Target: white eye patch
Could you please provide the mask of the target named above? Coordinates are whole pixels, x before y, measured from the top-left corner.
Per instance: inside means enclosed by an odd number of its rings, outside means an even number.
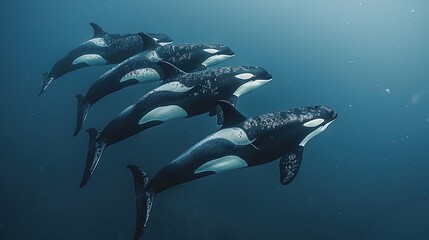
[[[254,74],[248,73],[244,73],[236,75],[235,76],[236,78],[244,80],[247,80],[255,76]]]
[[[324,119],[319,118],[317,119],[311,120],[303,124],[303,126],[308,127],[314,127],[318,126],[324,122]]]
[[[218,49],[207,48],[209,49],[207,49],[202,50],[208,53],[213,54],[220,52],[219,51]]]

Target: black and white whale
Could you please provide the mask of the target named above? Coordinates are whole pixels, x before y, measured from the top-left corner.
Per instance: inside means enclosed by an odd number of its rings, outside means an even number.
[[[165,166],[151,179],[135,165],[128,166],[133,175],[135,188],[137,212],[137,220],[134,238],[136,240],[140,238],[147,224],[155,196],[159,193],[178,185],[204,177],[236,169],[256,166],[270,162],[280,158],[279,170],[281,184],[285,185],[291,182],[297,174],[302,160],[304,147],[309,140],[326,129],[338,115],[333,110],[325,106],[319,106],[300,108],[266,114],[250,118],[246,118],[227,102],[220,102],[224,115],[224,124],[220,130],[199,142]]]
[[[125,109],[104,128],[101,133],[95,129],[88,129],[89,137],[89,146],[86,164],[80,188],[87,183],[97,166],[105,148],[115,143],[137,134],[147,129],[170,121],[188,118],[207,113],[210,115],[218,115],[218,121],[222,122],[222,116],[221,112],[217,107],[217,102],[221,100],[225,100],[230,102],[235,105],[237,98],[252,91],[272,80],[272,77],[266,70],[260,67],[225,67],[196,72],[187,74],[176,68],[177,71],[176,76],[165,80],[163,84],[147,93],[134,104]],[[160,62],[167,65],[174,66],[165,62]]]
[[[234,53],[230,48],[224,45],[214,44],[182,44],[161,46],[145,33],[140,34],[145,43],[144,50],[147,50],[129,58],[108,71],[104,74],[90,87],[85,96],[77,95],[78,104],[77,109],[77,118],[74,136],[80,131],[91,106],[102,98],[125,87],[141,83],[145,83],[163,80],[170,77],[169,68],[164,69],[156,62],[163,61],[169,62],[180,69],[186,72],[190,72],[207,69],[206,68],[217,64],[233,57]]]
[[[93,38],[83,43],[78,47],[72,50],[64,57],[56,62],[50,71],[43,74],[44,78],[42,87],[40,93],[37,95],[41,95],[47,88],[51,82],[67,73],[77,69],[90,66],[101,65],[116,64],[142,51],[143,47],[145,44],[141,37],[136,33],[130,33],[110,34],[106,32],[98,25],[94,23],[90,23],[94,32]],[[164,34],[148,33],[152,38],[162,45],[172,43],[172,39],[168,36]]]

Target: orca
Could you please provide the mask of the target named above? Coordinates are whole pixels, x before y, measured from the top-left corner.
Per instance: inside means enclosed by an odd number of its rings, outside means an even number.
[[[158,171],[152,179],[143,171],[135,165],[128,166],[132,173],[133,177],[136,197],[137,217],[134,239],[139,239],[145,230],[156,195],[172,187],[204,177],[241,168],[252,167],[268,163],[280,158],[279,170],[280,174],[280,184],[285,185],[291,183],[299,171],[303,156],[304,147],[309,140],[326,129],[337,118],[337,113],[327,106],[315,106],[293,109],[261,115],[255,117],[247,118],[226,102],[219,103],[224,113],[224,124],[220,130],[203,139]]]
[[[106,32],[98,25],[94,23],[90,23],[94,33],[91,39],[83,43],[78,47],[68,52],[66,56],[57,61],[49,72],[43,73],[43,84],[41,90],[38,95],[39,96],[46,90],[52,81],[70,72],[84,67],[100,65],[116,64],[142,51],[145,44],[140,36],[136,33],[127,33],[111,34]],[[152,33],[147,33],[160,44],[167,44],[172,43],[172,39],[168,36],[164,34]]]
[[[144,51],[127,59],[105,73],[90,87],[85,96],[77,95],[77,118],[74,136],[78,134],[86,118],[91,106],[102,98],[125,87],[137,84],[158,81],[170,78],[171,72],[175,72],[167,65],[158,65],[157,62],[161,61],[165,61],[186,72],[192,72],[202,70],[233,57],[234,53],[229,47],[217,44],[183,44],[162,46],[145,33],[139,33],[145,43]]]
[[[163,84],[147,93],[134,104],[128,107],[112,120],[101,132],[96,129],[88,129],[90,142],[88,151],[86,164],[80,187],[85,185],[95,170],[106,147],[137,134],[147,129],[169,121],[184,119],[207,113],[211,116],[218,115],[218,123],[222,123],[222,115],[220,109],[218,109],[217,102],[221,100],[225,100],[231,102],[234,106],[239,97],[248,93],[271,81],[272,77],[264,68],[253,66],[250,67],[241,66],[237,67],[225,67],[190,73],[185,73],[176,68],[176,76],[163,81]],[[174,68],[175,67],[166,62],[159,62],[162,64],[167,64]]]

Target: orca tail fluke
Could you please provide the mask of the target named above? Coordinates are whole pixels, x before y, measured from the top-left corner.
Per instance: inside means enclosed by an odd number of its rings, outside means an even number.
[[[128,165],[128,167],[132,173],[134,182],[135,193],[136,197],[136,206],[137,212],[136,223],[136,227],[134,236],[134,240],[138,240],[142,235],[147,225],[150,214],[155,196],[154,192],[147,189],[148,183],[149,185],[150,180],[149,176],[144,172],[137,166],[133,165]]]
[[[84,102],[84,96],[82,95],[76,95],[77,101],[77,117],[75,129],[73,137],[74,136],[76,136],[80,131],[85,121],[89,111],[91,104]]]
[[[42,74],[43,76],[43,82],[42,87],[40,91],[37,96],[39,96],[47,89],[49,85],[53,80],[55,78],[49,77],[49,73],[47,72],[46,72]]]
[[[101,131],[97,129],[93,128],[87,130],[87,131],[89,135],[89,146],[87,154],[87,158],[84,172],[81,183],[80,184],[80,188],[81,188],[86,185],[97,166],[104,150],[106,146],[107,145],[103,142],[98,140],[98,136],[100,135]]]

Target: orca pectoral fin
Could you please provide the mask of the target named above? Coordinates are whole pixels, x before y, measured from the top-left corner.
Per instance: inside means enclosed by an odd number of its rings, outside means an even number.
[[[43,77],[43,81],[41,90],[40,91],[37,96],[39,96],[46,90],[49,85],[53,80],[54,78],[49,77],[49,73],[47,72],[43,73],[42,72]]]
[[[136,207],[137,211],[136,222],[136,227],[134,236],[134,240],[138,240],[142,235],[147,225],[153,204],[155,193],[146,189],[150,181],[149,176],[138,167],[134,165],[130,165],[128,166],[133,176],[134,185],[136,198]]]
[[[90,24],[93,29],[93,38],[98,38],[102,37],[107,34],[109,34],[103,30],[98,24],[94,23],[90,23]]]
[[[280,173],[280,181],[282,185],[286,185],[293,181],[299,170],[302,161],[303,153],[303,147],[299,147],[294,150],[288,153],[280,159],[279,167]]]

